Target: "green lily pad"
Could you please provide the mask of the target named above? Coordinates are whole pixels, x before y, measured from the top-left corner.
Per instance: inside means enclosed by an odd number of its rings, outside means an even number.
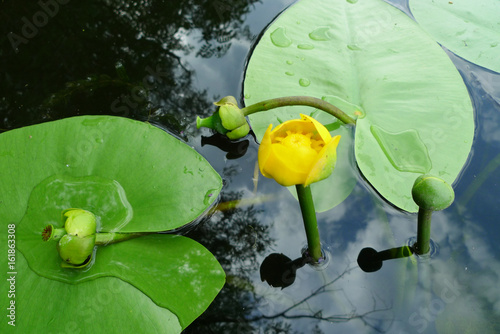
[[[500,2],[493,0],[472,1],[460,0],[455,1],[441,0],[413,0],[409,2],[411,11],[418,23],[441,44],[454,53],[469,61],[500,73]]]
[[[117,333],[125,331],[175,334],[181,331],[182,327],[177,316],[169,310],[159,306],[148,296],[132,285],[115,277],[104,277],[97,280],[92,280],[76,286],[45,278],[39,276],[29,268],[25,259],[19,254],[16,259],[15,323],[15,328],[7,323],[12,319],[5,317],[0,326],[1,333],[11,333],[15,332],[30,333],[42,332],[47,333],[105,333]],[[6,293],[1,296],[2,307],[6,309],[10,301]]]
[[[114,181],[124,190],[128,203],[133,209],[131,220],[120,222],[120,232],[151,232],[171,230],[185,225],[198,217],[215,201],[222,186],[221,178],[206,161],[202,156],[185,144],[152,125],[118,117],[83,116],[27,127],[2,134],[0,138],[0,166],[3,173],[0,182],[2,189],[20,189],[13,192],[15,196],[5,197],[2,204],[11,221],[18,222],[25,213],[27,201],[34,187],[50,176],[61,174],[76,177],[92,176]],[[110,230],[118,228],[108,224]]]
[[[245,105],[276,97],[299,95],[313,96],[330,101],[357,119],[354,141],[356,163],[366,179],[381,195],[394,205],[409,212],[414,212],[418,209],[411,196],[411,188],[416,178],[425,172],[440,177],[450,184],[455,180],[466,161],[471,148],[474,132],[473,110],[467,90],[458,72],[443,50],[418,25],[399,10],[382,1],[374,0],[355,1],[335,0],[303,0],[286,9],[268,28],[253,51],[245,73]],[[318,183],[322,184],[319,191],[312,189],[317,209],[323,211],[338,205],[331,197],[344,198],[353,190],[355,176],[339,168],[327,179]],[[285,107],[251,115],[249,119],[257,137],[261,139],[268,125],[299,117],[299,113],[309,113],[305,107]],[[346,135],[340,140],[337,164],[349,163],[352,149]],[[315,117],[324,124],[330,124],[336,120],[325,112],[314,112]],[[332,136],[351,129],[342,126],[331,130]]]
[[[112,245],[96,247],[91,266],[83,269],[62,269],[55,241],[43,242],[40,234],[46,224],[62,227],[61,210],[78,207],[95,213],[99,232],[152,232],[176,229],[195,219],[215,201],[222,186],[221,178],[200,155],[188,146],[161,130],[148,124],[118,117],[83,116],[13,130],[0,135],[0,218],[5,230],[0,234],[2,244],[7,245],[9,226],[13,228],[17,250],[14,261],[3,259],[0,264],[12,272],[18,287],[14,297],[3,294],[0,301],[6,309],[13,299],[16,304],[16,328],[23,332],[51,328],[57,331],[68,331],[74,328],[87,332],[107,330],[112,332],[125,331],[178,333],[185,328],[206,309],[224,285],[225,275],[220,265],[211,253],[198,243],[188,238],[176,235],[154,234]],[[1,328],[9,328],[5,321]]]

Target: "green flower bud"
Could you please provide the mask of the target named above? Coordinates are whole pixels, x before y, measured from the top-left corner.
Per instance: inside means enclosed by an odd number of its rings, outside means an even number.
[[[57,240],[57,249],[63,261],[62,267],[80,268],[89,264],[92,257],[94,247],[96,243],[96,219],[93,213],[82,209],[67,209],[62,212],[62,220],[64,228],[56,228],[51,224],[46,226],[42,233],[42,238],[44,241]]]
[[[56,228],[51,224],[47,225],[42,232],[42,239],[45,241],[53,240],[58,241],[56,246],[60,256],[63,260],[61,267],[66,268],[82,268],[88,266],[92,261],[94,247],[100,245],[107,245],[139,237],[149,233],[122,233],[110,232],[96,233],[96,219],[93,213],[82,209],[67,209],[62,212],[62,216],[63,228]]]
[[[241,110],[236,103],[230,102],[233,100],[236,102],[233,97],[227,97],[213,104],[219,107],[219,113],[222,123],[223,127],[228,130],[233,130],[238,128],[248,123],[247,122],[246,119]]]
[[[64,227],[67,233],[73,235],[82,237],[96,233],[96,219],[93,213],[82,209],[67,209],[62,212],[62,216]]]
[[[440,211],[450,206],[454,200],[454,193],[453,188],[442,179],[429,175],[422,175],[415,180],[412,190],[412,196],[414,201],[421,209],[433,211]]]
[[[59,253],[61,257],[66,263],[77,266],[80,266],[85,263],[88,262],[92,254],[95,243],[95,234],[90,235],[82,237],[76,236],[77,235],[66,234],[58,241],[57,248]]]
[[[93,252],[87,259],[86,261],[79,265],[75,265],[62,261],[60,265],[61,265],[62,268],[67,268],[76,269],[83,268],[87,266],[91,263],[93,256]]]
[[[207,127],[215,130],[219,133],[226,135],[229,139],[234,140],[239,139],[249,134],[250,128],[243,112],[238,106],[235,98],[231,96],[223,97],[220,101],[213,103],[220,108],[211,116],[204,119],[197,117],[197,128],[203,127]]]
[[[247,122],[245,124],[231,131],[226,133],[226,135],[229,139],[234,140],[236,140],[244,137],[249,133],[250,129],[250,128]]]
[[[232,104],[237,106],[238,103],[237,102],[236,98],[235,98],[232,96],[228,96],[224,97],[220,100],[217,102],[212,103],[217,106],[221,106],[227,104]]]

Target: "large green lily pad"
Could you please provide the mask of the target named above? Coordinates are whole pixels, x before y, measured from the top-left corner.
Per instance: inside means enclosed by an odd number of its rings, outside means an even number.
[[[380,194],[395,206],[410,212],[418,211],[411,197],[411,187],[418,176],[425,173],[434,174],[451,184],[456,179],[470,152],[474,133],[473,110],[467,90],[458,72],[440,46],[401,11],[380,0],[347,1],[343,0],[302,0],[289,8],[268,27],[252,53],[245,76],[245,105],[271,98],[295,95],[307,95],[325,99],[337,105],[353,117],[358,117],[354,138],[354,145],[356,162],[363,175]],[[331,198],[344,198],[353,190],[352,182],[345,181],[356,177],[350,173],[340,174],[341,170],[334,170],[333,176],[317,184],[322,185],[312,189],[318,210],[327,210],[338,203]],[[250,115],[250,122],[258,138],[262,138],[267,126],[298,117],[299,113],[309,113],[305,107],[287,107]],[[339,146],[338,164],[349,163],[350,143],[341,139]],[[324,124],[334,122],[333,116],[317,111],[314,116]],[[331,132],[335,135],[348,130],[343,126]]]
[[[413,0],[409,2],[411,11],[418,23],[441,44],[456,54],[469,61],[500,73],[500,2],[495,0],[484,0],[478,1],[458,0],[454,1],[442,0]]]
[[[155,234],[112,245],[97,247],[92,264],[86,269],[62,269],[55,242],[43,242],[41,238],[43,227],[49,223],[62,228],[61,210],[74,207],[86,209],[97,214],[98,231],[141,232],[165,231],[180,227],[197,218],[216,200],[222,186],[221,178],[204,159],[190,147],[159,129],[148,124],[118,117],[83,116],[13,130],[0,135],[0,217],[4,230],[0,235],[3,249],[7,254],[8,235],[15,235],[16,252],[14,261],[5,257],[0,265],[10,271],[15,279],[15,296],[1,295],[1,306],[6,308],[15,300],[16,330],[28,333],[37,330],[61,332],[79,330],[83,332],[121,332],[126,331],[178,333],[187,326],[207,308],[224,284],[225,276],[220,265],[210,252],[197,242],[182,236],[163,234]],[[8,323],[4,321],[1,328],[10,328]]]

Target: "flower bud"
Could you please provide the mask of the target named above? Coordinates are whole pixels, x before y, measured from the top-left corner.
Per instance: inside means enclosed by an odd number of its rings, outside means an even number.
[[[65,262],[74,266],[80,266],[86,263],[90,258],[92,254],[95,243],[95,234],[89,235],[83,237],[75,236],[77,235],[66,234],[58,241],[57,248],[59,253],[61,257]]]
[[[244,137],[249,133],[250,129],[250,128],[247,122],[245,124],[233,130],[226,133],[226,135],[229,139],[234,140],[236,140]]]
[[[68,234],[83,237],[88,235],[95,234],[96,230],[96,221],[95,217],[91,212],[81,209],[67,209],[62,212],[62,217],[64,226]]]
[[[42,231],[42,238],[44,241],[57,240],[57,249],[61,258],[63,259],[62,267],[69,268],[79,268],[84,267],[89,264],[92,257],[94,247],[96,243],[96,219],[93,213],[82,209],[67,209],[62,212],[62,216],[63,228],[55,228],[51,223]]]
[[[219,106],[219,113],[222,123],[223,127],[228,130],[232,130],[238,128],[247,123],[242,111],[239,108],[236,101],[233,96],[229,96],[224,98],[219,101],[214,103],[214,105]]]
[[[229,139],[234,140],[239,139],[245,136],[249,133],[250,129],[249,125],[242,111],[238,106],[235,98],[231,96],[223,97],[220,101],[213,103],[220,108],[211,116],[205,119],[197,118],[197,128],[204,127],[211,128],[222,134],[226,135]]]
[[[455,197],[453,188],[443,180],[437,177],[430,175],[420,175],[415,181],[412,190],[412,196],[415,202],[421,209],[433,211],[438,211],[443,210],[450,206],[453,202]]]

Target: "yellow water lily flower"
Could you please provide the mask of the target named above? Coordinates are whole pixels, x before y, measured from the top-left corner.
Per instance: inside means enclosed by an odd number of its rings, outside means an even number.
[[[301,114],[301,118],[284,122],[272,130],[272,123],[268,128],[259,147],[258,156],[259,167],[262,174],[266,177],[275,179],[280,185],[287,186],[300,184],[307,186],[312,183],[325,179],[332,173],[336,162],[336,149],[340,139],[339,135],[332,138],[328,130],[320,123],[311,117]]]

